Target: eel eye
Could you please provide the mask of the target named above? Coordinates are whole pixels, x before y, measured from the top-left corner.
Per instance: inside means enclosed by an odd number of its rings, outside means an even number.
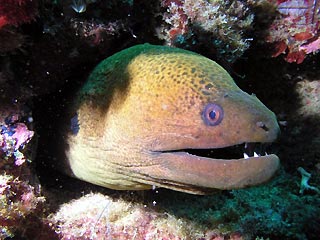
[[[203,113],[202,112],[202,117],[205,123],[206,124],[210,126],[215,126],[219,124],[223,120],[224,114],[222,107],[220,105],[212,103],[208,103],[205,107]]]

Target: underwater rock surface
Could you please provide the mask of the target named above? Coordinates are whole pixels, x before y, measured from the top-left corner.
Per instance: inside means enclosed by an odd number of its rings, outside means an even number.
[[[137,203],[126,201],[121,199],[115,200],[105,195],[92,193],[72,201],[61,206],[59,210],[55,213],[50,215],[48,218],[54,228],[60,239],[151,239],[170,239],[174,240],[191,239],[198,240],[213,239],[222,239],[226,236],[214,230],[209,231],[196,224],[182,218],[177,218],[173,215],[167,212],[160,212],[155,208]],[[233,234],[228,234],[229,239],[242,239],[241,234],[235,233]]]

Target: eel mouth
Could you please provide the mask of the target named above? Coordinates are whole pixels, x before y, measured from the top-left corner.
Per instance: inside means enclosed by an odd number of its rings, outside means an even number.
[[[246,143],[220,148],[198,149],[184,149],[168,151],[161,151],[164,152],[170,152],[174,153],[183,152],[200,157],[229,160],[242,159],[255,158],[263,156],[268,156],[273,151],[272,147],[272,143],[245,142]]]

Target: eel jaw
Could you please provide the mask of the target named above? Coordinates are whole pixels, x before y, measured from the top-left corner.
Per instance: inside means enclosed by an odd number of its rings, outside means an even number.
[[[152,177],[155,182],[160,186],[195,194],[204,194],[211,191],[214,189],[220,189],[224,190],[231,189],[237,189],[257,185],[267,181],[273,176],[279,167],[280,163],[279,158],[274,154],[260,156],[254,152],[250,158],[246,152],[244,158],[236,159],[217,159],[198,156],[181,151],[161,151],[152,153],[157,158],[158,166],[147,170],[147,174]]]

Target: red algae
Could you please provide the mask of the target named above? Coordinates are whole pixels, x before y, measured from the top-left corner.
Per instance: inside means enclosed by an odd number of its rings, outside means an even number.
[[[18,26],[24,23],[26,23],[30,22],[35,19],[35,18],[38,14],[38,4],[37,0],[0,0],[0,30],[3,26],[7,25],[11,25]]]
[[[286,0],[284,1],[271,1],[269,2],[274,3],[278,11],[279,15],[270,26],[267,41],[274,44],[274,51],[273,56],[275,57],[281,54],[285,54],[284,59],[288,62],[295,62],[299,64],[303,62],[307,54],[319,52],[320,46],[320,14],[319,10],[320,6],[320,1],[304,0]]]

